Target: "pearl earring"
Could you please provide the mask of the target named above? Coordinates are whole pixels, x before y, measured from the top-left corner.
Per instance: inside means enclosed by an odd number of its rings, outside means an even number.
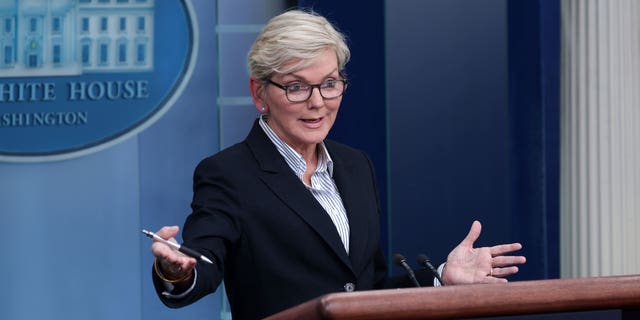
[[[261,108],[261,111],[263,111],[263,113],[266,109],[265,105],[264,107],[263,105]]]

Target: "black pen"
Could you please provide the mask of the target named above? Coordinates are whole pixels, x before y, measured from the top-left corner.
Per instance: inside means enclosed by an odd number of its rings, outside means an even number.
[[[213,262],[205,256],[191,249],[177,243],[166,240],[154,233],[143,229],[142,232],[148,237],[163,243],[189,256],[200,260],[213,265]]]

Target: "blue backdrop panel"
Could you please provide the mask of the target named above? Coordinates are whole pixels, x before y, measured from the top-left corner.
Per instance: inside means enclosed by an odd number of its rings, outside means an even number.
[[[128,319],[137,317],[141,312],[140,261],[139,235],[138,194],[138,144],[136,140],[130,140],[117,146],[96,154],[73,160],[52,163],[32,164],[0,164],[0,199],[3,230],[0,234],[0,241],[5,244],[0,271],[4,276],[4,289],[0,291],[0,319]]]
[[[436,264],[445,261],[448,253],[464,238],[473,220],[478,218],[483,224],[483,233],[477,245],[483,245],[523,240],[511,228],[511,221],[518,218],[508,210],[509,157],[508,148],[508,92],[507,2],[503,0],[475,1],[454,0],[450,1],[405,1],[387,1],[387,63],[389,99],[389,147],[392,250],[404,253],[412,263],[418,253],[427,253]]]
[[[199,25],[199,51],[196,67],[188,85],[174,107],[167,112],[162,119],[139,135],[140,171],[140,227],[155,230],[165,225],[177,225],[181,227],[190,211],[193,171],[200,160],[218,151],[218,116],[216,104],[217,90],[217,37],[214,31],[216,27],[216,6],[214,1],[192,1]],[[190,306],[178,309],[170,309],[163,305],[156,295],[151,280],[151,267],[154,259],[150,252],[150,240],[140,237],[142,269],[140,274],[143,300],[142,319],[166,320],[185,319],[215,319],[219,317],[222,299],[220,290]]]
[[[496,0],[474,1],[407,1],[387,1],[387,44],[388,52],[390,202],[392,249],[412,257],[424,251],[437,262],[445,261],[447,253],[465,236],[473,219],[482,220],[484,227],[478,246],[517,241],[524,245],[522,252],[530,261],[510,280],[537,279],[557,276],[558,220],[558,117],[559,7],[557,1],[512,1]]]
[[[529,259],[528,268],[536,271],[536,277],[545,278],[559,278],[559,168],[560,84],[559,80],[560,26],[560,7],[559,0],[509,1],[509,56],[510,154],[511,163],[510,182],[510,210],[521,218],[513,221],[513,227],[523,238],[528,240],[528,255],[541,259]]]

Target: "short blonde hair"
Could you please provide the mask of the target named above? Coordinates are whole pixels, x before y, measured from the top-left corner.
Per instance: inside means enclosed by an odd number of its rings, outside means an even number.
[[[309,65],[328,48],[333,49],[337,57],[339,71],[344,75],[344,69],[350,58],[350,51],[346,43],[345,36],[341,33],[325,18],[316,13],[297,10],[291,10],[274,17],[266,25],[258,36],[251,48],[248,55],[248,65],[251,76],[263,80],[267,80],[275,73],[287,74],[303,68]],[[283,65],[298,61],[284,69]]]

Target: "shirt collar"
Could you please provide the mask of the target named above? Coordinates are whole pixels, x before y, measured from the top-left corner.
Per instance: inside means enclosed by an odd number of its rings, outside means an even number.
[[[279,153],[284,157],[286,162],[297,175],[301,177],[306,169],[306,163],[301,155],[286,143],[271,129],[267,123],[267,115],[260,115],[259,124],[262,129],[276,147]],[[333,176],[333,162],[325,145],[322,141],[317,149],[318,153],[318,165],[316,169],[316,172],[328,171],[329,175]]]

